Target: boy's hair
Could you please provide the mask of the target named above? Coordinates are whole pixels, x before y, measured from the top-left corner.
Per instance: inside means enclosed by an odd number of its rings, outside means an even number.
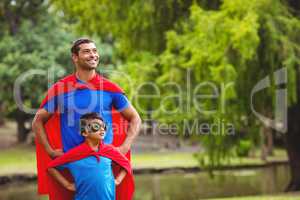
[[[89,120],[98,119],[102,121],[103,123],[104,121],[100,116],[99,114],[95,112],[90,112],[92,113],[87,113],[81,116],[80,119],[80,131],[81,135],[84,131],[85,132],[86,129],[85,128],[88,123]]]
[[[90,39],[86,38],[80,38],[76,40],[75,40],[72,45],[71,49],[71,53],[74,54],[78,55],[78,53],[80,49],[80,47],[78,47],[82,44],[87,43],[93,43],[95,42]]]

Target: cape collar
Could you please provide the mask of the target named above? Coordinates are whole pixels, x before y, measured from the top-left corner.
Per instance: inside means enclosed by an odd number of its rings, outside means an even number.
[[[73,74],[67,76],[59,81],[59,82],[63,83],[63,85],[73,88],[78,89],[88,89],[86,88],[93,90],[101,90],[113,92],[117,92],[124,93],[124,91],[117,85],[113,83],[104,77],[97,73],[95,74],[93,78],[88,81],[84,83],[81,81],[78,82],[78,81],[76,76],[74,72]]]

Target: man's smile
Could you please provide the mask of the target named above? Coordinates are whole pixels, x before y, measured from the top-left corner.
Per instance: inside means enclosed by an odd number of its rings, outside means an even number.
[[[95,59],[87,60],[88,63],[92,65],[93,65],[97,64],[98,60],[98,58]]]

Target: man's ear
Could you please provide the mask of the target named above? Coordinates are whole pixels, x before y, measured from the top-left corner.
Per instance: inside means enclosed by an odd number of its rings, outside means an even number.
[[[73,62],[77,62],[78,60],[78,55],[77,55],[74,53],[72,53],[72,60]]]

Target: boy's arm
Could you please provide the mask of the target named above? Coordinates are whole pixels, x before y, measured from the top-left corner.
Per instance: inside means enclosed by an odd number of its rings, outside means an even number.
[[[68,190],[73,191],[77,190],[75,188],[75,187],[74,183],[70,183],[57,169],[53,168],[48,168],[48,173],[59,183]]]
[[[122,182],[125,177],[127,173],[126,170],[122,169],[121,170],[115,179],[115,184],[118,185]]]

